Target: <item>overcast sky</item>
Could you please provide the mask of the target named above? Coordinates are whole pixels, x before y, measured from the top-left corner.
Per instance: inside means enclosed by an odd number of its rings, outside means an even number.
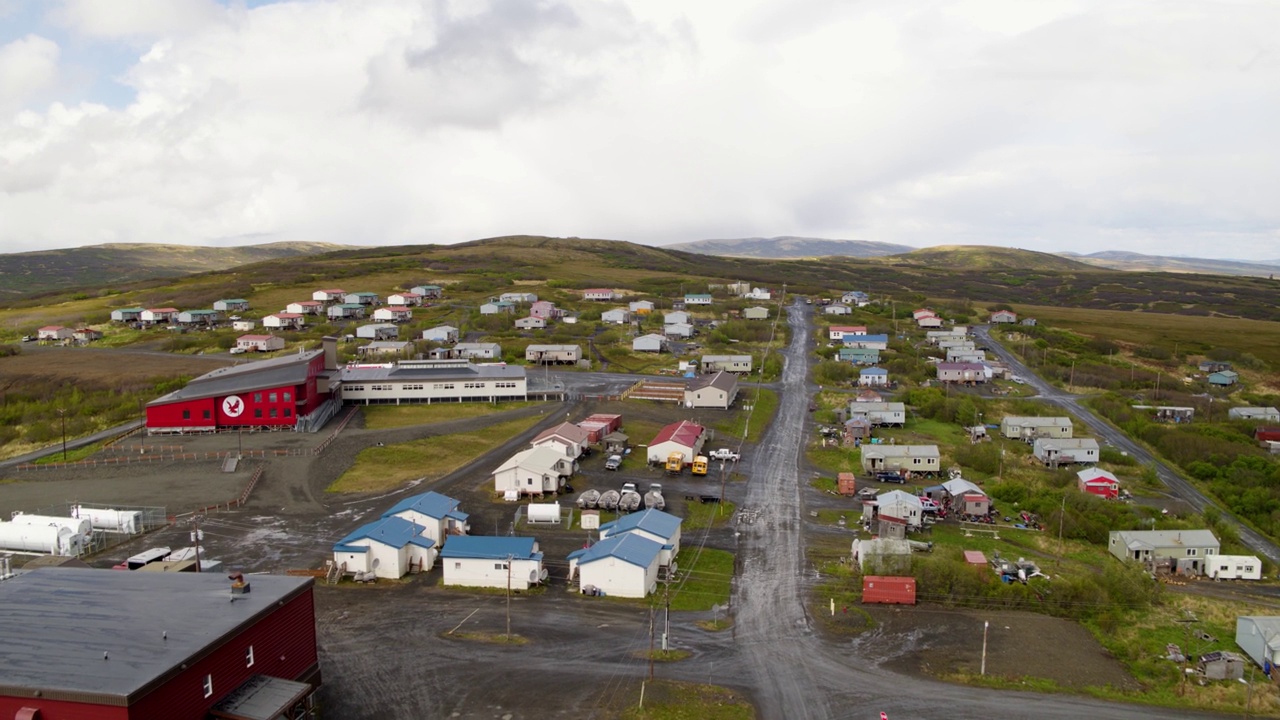
[[[1253,259],[1280,259],[1280,4],[1273,1],[843,0],[457,0],[341,0],[268,3],[206,0],[0,0],[0,252],[115,242],[234,244],[300,239],[355,244],[449,243],[514,233],[610,238],[657,244],[709,238],[788,235],[877,240],[913,245],[990,244],[1054,251],[1129,250],[1146,253]]]

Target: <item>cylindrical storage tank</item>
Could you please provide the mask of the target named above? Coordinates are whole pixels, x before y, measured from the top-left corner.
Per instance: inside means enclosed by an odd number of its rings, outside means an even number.
[[[80,537],[67,528],[48,525],[28,525],[9,522],[0,522],[0,549],[13,551],[41,553],[55,555],[76,555],[80,548]]]
[[[141,528],[141,513],[137,511],[124,511],[111,509],[91,508],[80,506],[72,506],[72,515],[77,518],[88,519],[94,529],[115,533],[134,534],[139,532]]]
[[[29,514],[18,514],[13,516],[12,522],[16,524],[35,525],[45,525],[59,527],[66,527],[76,534],[87,536],[92,535],[92,522],[86,518],[80,518],[49,516]]]
[[[561,521],[560,507],[559,502],[553,503],[531,503],[528,507],[527,517],[529,522],[534,523],[557,523]]]

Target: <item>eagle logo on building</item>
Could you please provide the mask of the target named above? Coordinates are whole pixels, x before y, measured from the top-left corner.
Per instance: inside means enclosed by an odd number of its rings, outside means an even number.
[[[225,398],[222,403],[222,409],[225,415],[232,418],[240,416],[244,410],[244,402],[237,396],[233,395]]]

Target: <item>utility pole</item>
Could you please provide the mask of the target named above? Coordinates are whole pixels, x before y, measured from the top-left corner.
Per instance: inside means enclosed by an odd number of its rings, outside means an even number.
[[[664,627],[662,647],[664,651],[668,650],[670,627],[670,600],[669,591],[670,579],[664,585],[664,600],[665,608]]]
[[[984,621],[983,643],[980,667],[980,675],[985,676],[985,669],[987,650],[987,641],[989,625],[989,621]]]
[[[67,444],[66,437],[65,408],[60,408],[56,409],[61,421],[62,447],[62,456],[63,462],[67,462]]]
[[[196,572],[202,572],[201,568],[200,551],[200,542],[202,539],[202,532],[199,527],[200,515],[193,515],[192,522],[193,529],[190,535],[194,545],[195,550]]]
[[[509,554],[507,561],[507,584],[506,607],[506,639],[509,643],[511,635],[511,617],[510,613],[512,569],[513,555]]]
[[[655,622],[655,609],[652,603],[650,609],[649,627],[650,631],[649,656],[649,681],[654,680],[654,644]]]
[[[1062,498],[1062,503],[1060,513],[1060,523],[1058,541],[1059,539],[1059,562],[1061,561],[1061,557],[1063,553],[1063,530],[1065,515],[1065,501],[1067,496],[1065,491]]]
[[[1068,388],[1069,392],[1074,392],[1073,388],[1074,382],[1074,372],[1075,360],[1073,359],[1072,361],[1069,378],[1069,386]]]

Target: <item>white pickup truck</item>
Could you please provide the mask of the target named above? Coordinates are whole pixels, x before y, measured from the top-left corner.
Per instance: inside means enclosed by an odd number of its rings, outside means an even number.
[[[740,454],[726,448],[722,448],[709,453],[708,457],[714,460],[731,461],[736,461],[740,460]]]

